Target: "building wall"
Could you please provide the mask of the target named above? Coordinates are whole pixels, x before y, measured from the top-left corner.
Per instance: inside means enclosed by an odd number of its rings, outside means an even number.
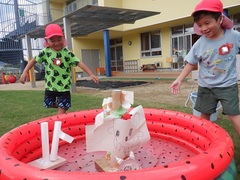
[[[99,50],[100,52],[100,61],[101,61],[100,65],[101,67],[105,67],[105,62],[104,51],[103,40],[96,40],[90,39],[92,40],[86,39],[82,39],[76,38],[74,39],[73,40],[73,51],[76,56],[82,61],[82,50]],[[81,69],[77,67],[76,70],[77,72],[81,72],[82,71]]]
[[[136,33],[135,34],[123,36],[123,52],[124,60],[139,60],[140,58],[140,40],[139,35],[140,34]],[[130,46],[128,43],[130,40],[132,44]]]
[[[171,56],[172,49],[171,44],[171,28],[175,26],[186,24],[193,24],[191,14],[199,0],[188,0],[184,1],[180,0],[173,0],[169,1],[163,0],[99,0],[98,3],[99,6],[103,6],[119,8],[134,9],[140,10],[155,11],[160,12],[160,14],[150,17],[136,21],[134,24],[126,24],[114,27],[109,29],[110,38],[122,38],[123,42],[122,44],[123,48],[123,57],[124,61],[131,60],[139,60],[139,66],[142,66],[144,64],[150,64],[161,61],[162,67],[166,68],[170,68],[170,63],[166,63],[166,58]],[[162,54],[161,56],[149,57],[145,58],[141,57],[141,49],[140,34],[144,32],[149,32],[155,30],[161,30],[161,40]],[[74,51],[77,56],[81,59],[82,57],[81,53],[81,49],[99,49],[101,56],[101,66],[105,65],[104,49],[103,38],[103,32],[96,32],[84,37],[75,38],[73,42],[74,44]],[[236,13],[239,13],[240,3],[239,5],[239,0],[222,0],[224,7],[229,9],[229,15]],[[62,16],[63,10],[65,6],[63,3],[57,3],[56,2],[51,4],[51,12],[53,20]],[[132,43],[130,46],[128,43],[130,40]]]
[[[140,32],[129,35],[123,36],[123,51],[124,61],[129,60],[139,60],[139,66],[141,66],[144,64],[150,64],[161,61],[163,67],[170,67],[170,64],[165,62],[166,57],[169,57],[170,53],[170,39],[169,41],[170,36],[170,32],[169,28],[163,28],[161,29],[162,47],[162,56],[161,56],[142,58],[140,52],[141,51]],[[132,43],[130,46],[128,43],[130,40]]]
[[[171,56],[171,49],[172,51],[171,42],[171,27],[177,26],[185,24],[193,24],[191,14],[199,0],[186,0],[188,1],[174,0],[169,1],[163,0],[122,0],[122,8],[131,9],[154,11],[161,12],[160,14],[147,18],[136,21],[134,24],[126,24],[109,29],[111,30],[119,31],[121,30],[125,32],[133,31],[131,34],[127,33],[127,35],[123,35],[123,50],[124,60],[131,60],[138,59],[141,67],[144,64],[151,64],[159,61],[162,63],[162,67],[168,68],[172,65],[170,63],[166,62],[166,58]],[[142,58],[140,52],[141,52],[140,41],[140,34],[144,32],[152,31],[153,30],[161,30],[162,46],[162,56]],[[222,0],[224,7],[229,8],[229,7],[240,6],[238,0]],[[237,12],[237,8],[229,10],[229,15]],[[133,39],[131,47],[128,44],[129,39]]]
[[[98,0],[99,7],[100,6],[104,6],[111,7],[122,8],[122,0]]]
[[[53,21],[63,16],[64,16],[64,11],[65,3],[63,4],[64,3],[52,2],[50,0],[50,10],[52,21]]]
[[[131,9],[143,10],[160,12],[160,14],[154,16],[139,20],[133,24],[124,24],[124,29],[122,30],[127,31],[133,29],[145,27],[150,26],[157,24],[164,23],[171,21],[178,20],[184,18],[190,17],[196,5],[199,1],[200,0],[187,0],[183,1],[179,0],[172,0],[168,1],[164,0],[121,0],[122,4],[122,8]],[[229,7],[239,6],[239,0],[222,0],[224,7],[228,8]],[[115,2],[116,1],[106,0],[107,1]]]

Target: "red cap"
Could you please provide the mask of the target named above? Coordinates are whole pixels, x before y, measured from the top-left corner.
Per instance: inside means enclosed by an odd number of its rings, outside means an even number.
[[[223,14],[223,5],[221,1],[219,0],[203,0],[198,4],[197,4],[193,13],[192,12],[192,17],[196,12],[201,11],[206,11],[217,12],[221,12],[223,17],[223,22],[222,20],[221,27],[224,29],[231,29],[233,26],[233,22],[227,17]],[[196,34],[201,35],[202,35],[198,28],[198,27],[196,23],[194,23],[194,30]]]
[[[45,38],[48,39],[54,36],[64,36],[63,33],[62,28],[57,24],[49,24],[45,29]]]
[[[200,11],[204,11],[219,12],[223,13],[223,5],[221,1],[219,0],[203,0],[198,4],[197,4],[193,13],[192,12],[192,16],[195,12]]]

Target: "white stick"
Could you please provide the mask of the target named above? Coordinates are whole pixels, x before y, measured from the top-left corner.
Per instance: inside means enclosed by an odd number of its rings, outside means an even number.
[[[69,143],[73,143],[71,142],[75,139],[73,137],[67,134],[62,131],[61,130],[60,135],[59,137],[63,140]]]
[[[42,124],[41,122],[41,135],[42,151],[42,156],[44,160],[49,161],[49,137],[48,128],[48,124],[47,122],[43,122]]]
[[[52,143],[51,149],[50,160],[52,161],[56,161],[57,159],[57,155],[58,149],[59,139],[61,131],[61,126],[62,122],[60,121],[55,121],[54,128]]]

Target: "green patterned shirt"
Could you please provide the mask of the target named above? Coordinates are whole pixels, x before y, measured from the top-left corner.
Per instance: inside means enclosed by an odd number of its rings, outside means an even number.
[[[45,65],[45,86],[46,90],[59,92],[63,92],[70,91],[72,81],[71,72],[71,66],[77,66],[80,61],[69,49],[65,48],[64,48],[60,51],[56,52],[54,51],[50,48],[44,48],[36,57],[35,55],[35,60],[39,63],[41,63]]]

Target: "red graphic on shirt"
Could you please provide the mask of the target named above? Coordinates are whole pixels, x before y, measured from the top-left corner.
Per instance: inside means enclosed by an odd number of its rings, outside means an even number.
[[[221,55],[225,55],[230,53],[230,49],[233,48],[233,44],[225,43],[227,44],[223,44],[218,50],[219,54]]]
[[[54,65],[60,66],[62,64],[62,60],[59,58],[54,59],[54,63],[53,61]]]

